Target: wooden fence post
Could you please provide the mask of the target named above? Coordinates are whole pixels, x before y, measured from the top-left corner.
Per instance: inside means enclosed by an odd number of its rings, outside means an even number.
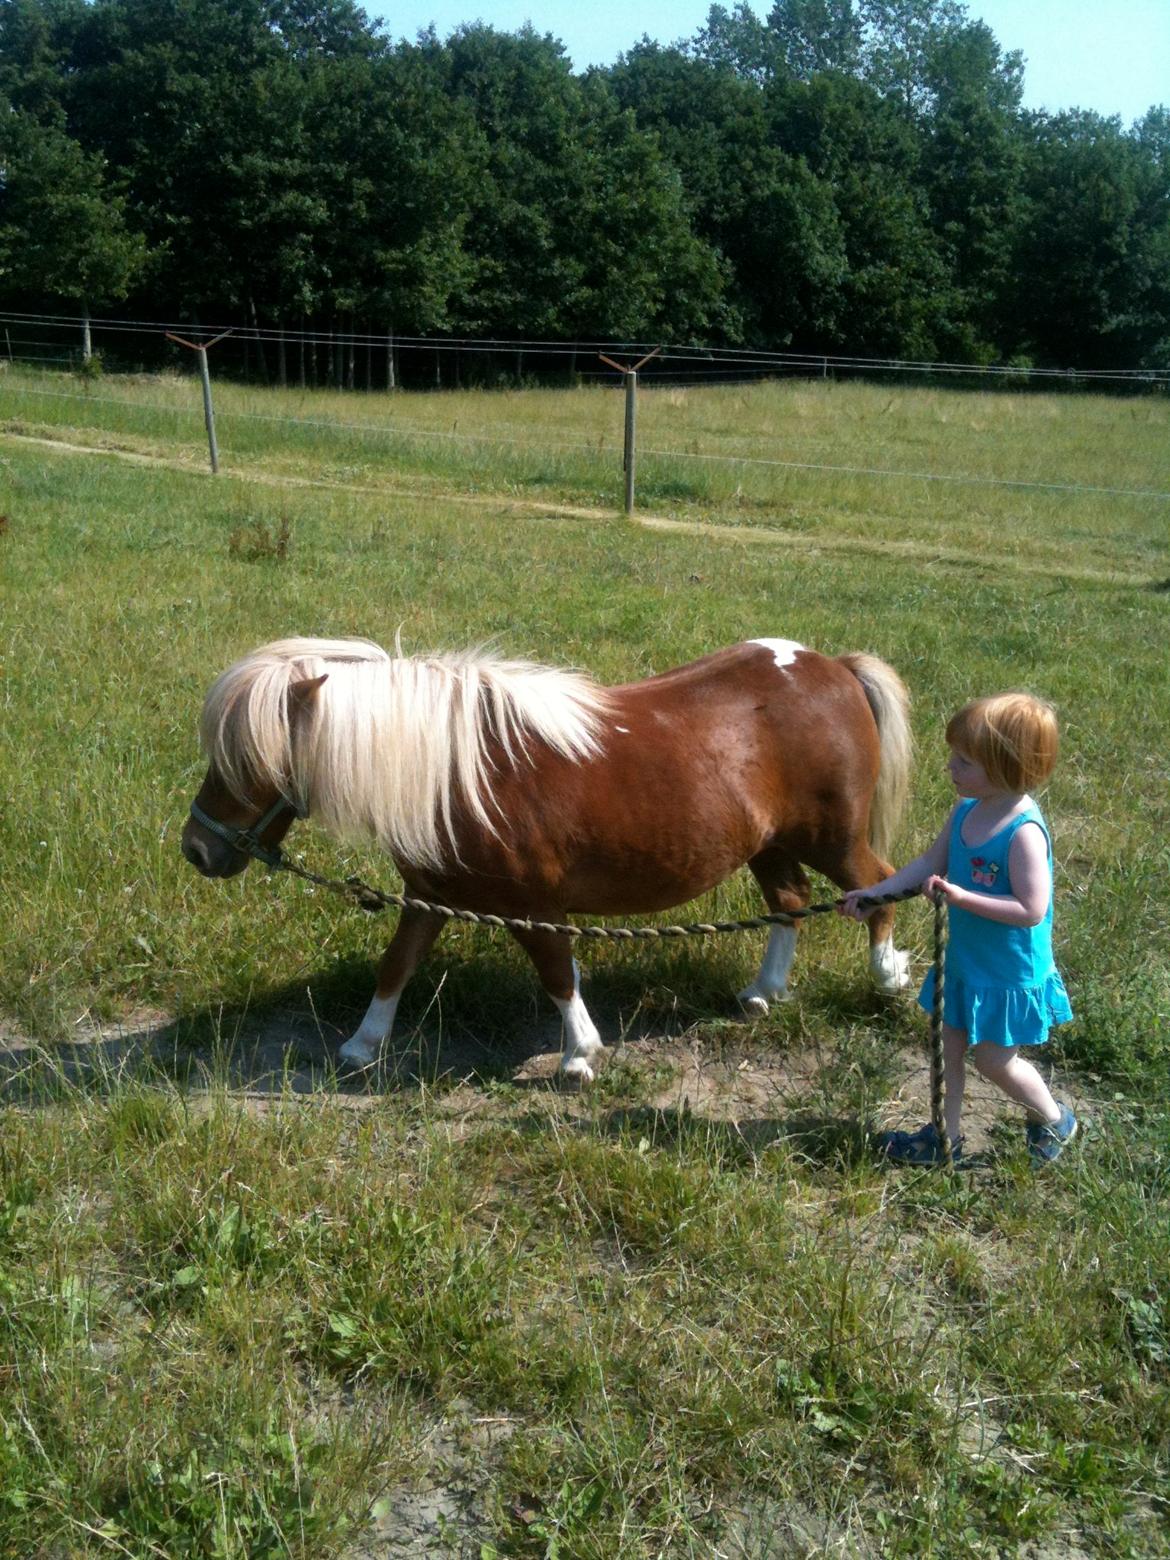
[[[198,349],[198,357],[201,376],[205,423],[208,438],[211,469],[213,474],[218,474],[218,454],[208,361],[206,347],[201,345]]]

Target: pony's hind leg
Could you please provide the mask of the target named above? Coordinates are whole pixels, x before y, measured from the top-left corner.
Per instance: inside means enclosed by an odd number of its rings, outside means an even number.
[[[555,933],[513,929],[513,935],[531,958],[543,986],[561,1013],[563,1026],[563,1038],[560,1071],[563,1078],[589,1084],[595,1076],[593,1064],[604,1046],[580,994],[580,972],[568,939]]]
[[[379,965],[374,997],[357,1030],[339,1049],[339,1059],[350,1067],[363,1068],[373,1065],[378,1059],[381,1049],[391,1030],[401,994],[418,964],[433,944],[445,923],[446,917],[405,907],[401,913],[398,925]]]
[[[878,990],[886,994],[894,994],[906,988],[911,983],[910,955],[907,951],[896,948],[893,936],[893,908],[891,905],[888,926],[884,933],[872,924],[879,916],[871,917],[870,930],[870,969],[872,978]]]
[[[868,918],[870,973],[877,990],[887,994],[894,994],[910,984],[910,954],[895,947],[894,938],[895,906],[891,904],[879,907]],[[826,872],[833,882],[846,891],[879,883],[892,874],[892,867],[875,854],[866,844],[861,844]]]
[[[760,968],[754,980],[737,995],[748,1015],[759,1016],[766,1014],[771,1003],[788,999],[788,979],[797,946],[798,924],[776,925],[771,928]],[[769,911],[775,913],[799,911],[808,904],[811,893],[810,884],[800,864],[789,854],[777,848],[770,848],[758,854],[747,863],[759,885]]]

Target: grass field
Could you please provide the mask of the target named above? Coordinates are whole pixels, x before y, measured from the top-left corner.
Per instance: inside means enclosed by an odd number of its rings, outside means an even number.
[[[0,1139],[0,1554],[581,1556],[724,1555],[1166,1555],[1170,1424],[1169,656],[1170,415],[1166,399],[1013,396],[823,384],[644,393],[639,406],[639,524],[619,516],[621,397],[603,390],[346,398],[216,387],[222,475],[208,476],[197,388],[187,379],[76,381],[14,370],[0,376],[0,872],[7,891],[0,1015],[6,1082]],[[791,636],[830,652],[869,648],[897,666],[912,690],[919,763],[900,854],[920,850],[946,811],[945,717],[973,693],[1026,685],[1056,700],[1066,749],[1045,801],[1058,855],[1057,949],[1078,1017],[1054,1048],[1057,1072],[1086,1110],[1085,1140],[1042,1179],[1028,1172],[1018,1125],[1002,1111],[976,1170],[959,1179],[886,1173],[870,1149],[870,1125],[924,1115],[918,1010],[868,993],[859,930],[825,917],[803,938],[795,1002],[743,1026],[729,1001],[759,955],[753,939],[585,952],[590,1007],[612,1049],[593,1092],[562,1097],[528,1061],[555,1049],[555,1030],[523,957],[498,935],[450,929],[404,999],[395,1051],[411,1063],[367,1089],[333,1077],[328,1056],[363,1011],[386,924],[256,867],[230,885],[203,883],[178,858],[178,832],[202,770],[194,729],[205,686],[238,652],[285,633],[363,634],[389,644],[399,629],[409,652],[481,641],[626,681],[751,635]],[[289,842],[322,871],[392,883],[387,862],[339,849],[307,825]],[[749,882],[737,878],[693,909],[729,917],[757,908]],[[928,918],[913,905],[899,919],[921,966]]]

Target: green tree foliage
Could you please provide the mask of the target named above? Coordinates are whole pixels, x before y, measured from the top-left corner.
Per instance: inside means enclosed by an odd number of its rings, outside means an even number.
[[[716,260],[690,226],[677,171],[619,103],[603,77],[575,78],[560,44],[527,28],[512,36],[480,25],[460,29],[445,45],[431,44],[452,98],[468,110],[482,140],[485,161],[468,209],[468,240],[475,276],[463,311],[463,328],[471,332],[546,338],[554,336],[635,336],[660,332],[686,337],[707,332],[718,307],[722,279]]]
[[[805,159],[786,150],[775,134],[764,92],[728,65],[644,42],[628,53],[609,75],[619,102],[656,135],[670,162],[679,169],[695,228],[719,256],[729,276],[725,314],[727,330],[762,347],[806,346],[834,336],[847,263],[843,232],[830,184],[816,177]]]
[[[1024,175],[1025,214],[1020,226],[1013,267],[1017,282],[1013,321],[1020,348],[1048,361],[1059,361],[1070,341],[1077,344],[1074,366],[1089,368],[1163,363],[1170,330],[1170,163],[1167,118],[1164,110],[1152,113],[1128,136],[1116,120],[1081,112],[1033,118]]]
[[[768,31],[774,41],[774,57],[779,71],[797,80],[807,81],[826,71],[855,73],[860,67],[863,29],[861,20],[851,0],[776,0],[768,17]]]
[[[1021,111],[1022,65],[959,0],[776,0],[765,17],[740,0],[711,7],[705,26],[685,45],[636,44],[610,69],[576,74],[555,38],[476,25],[393,45],[351,0],[0,0],[0,302],[107,303],[125,298],[156,317],[333,327],[413,335],[451,331],[519,338],[671,339],[882,356],[991,360],[1022,353],[1048,365],[1117,367],[1161,363],[1170,347],[1170,115],[1157,108],[1131,129],[1091,114],[1029,115]]]
[[[865,82],[840,73],[823,73],[806,82],[776,82],[769,90],[776,137],[805,163],[820,186],[830,193],[844,258],[835,300],[835,331],[853,353],[864,356],[931,357],[938,351],[947,277],[919,174],[920,144],[908,119]]]
[[[1002,322],[1013,292],[1012,238],[1022,219],[1024,148],[1018,131],[1022,68],[1018,55],[1003,56],[990,30],[982,24],[955,26],[937,38],[924,67],[924,82],[933,110],[920,131],[920,178],[945,275],[946,305],[938,324],[939,348],[947,357],[973,361],[992,360],[1003,345]]]
[[[86,20],[85,0],[0,0],[0,91],[13,106],[26,111],[39,120],[64,124],[63,101],[66,85],[61,65],[71,36]]]
[[[126,229],[123,201],[105,187],[103,159],[85,151],[63,131],[14,108],[0,96],[0,290],[5,296],[28,299],[46,294],[84,307],[123,299],[144,269],[148,252],[141,236]]]

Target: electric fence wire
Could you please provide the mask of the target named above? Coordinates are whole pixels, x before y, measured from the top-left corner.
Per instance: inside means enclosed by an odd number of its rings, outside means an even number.
[[[189,321],[169,322],[0,311],[0,323],[49,325],[154,336],[177,330],[208,337],[227,332],[235,341],[288,346],[309,345],[338,349],[353,347],[395,349],[436,353],[527,354],[574,359],[604,350],[608,354],[640,355],[657,350],[656,364],[682,363],[697,367],[706,364],[764,370],[769,366],[814,372],[843,371],[967,376],[1024,380],[1096,381],[1150,385],[1170,384],[1170,369],[1076,369],[1013,364],[981,364],[877,357],[836,353],[788,353],[764,349],[687,346],[640,341],[583,340],[574,342],[544,338],[429,337],[341,330],[330,331],[235,325],[194,325]]]

